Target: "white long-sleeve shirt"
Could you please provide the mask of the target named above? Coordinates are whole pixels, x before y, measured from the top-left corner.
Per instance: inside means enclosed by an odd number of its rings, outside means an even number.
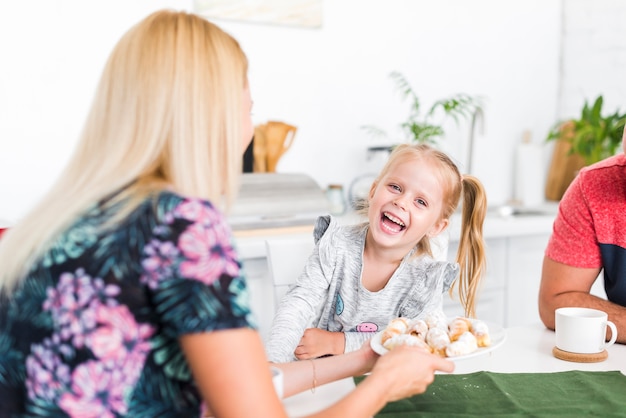
[[[384,329],[391,319],[398,317],[417,318],[442,311],[444,293],[448,290],[459,272],[459,264],[442,261],[436,261],[428,256],[413,257],[413,251],[406,255],[384,288],[376,292],[368,291],[361,283],[362,263],[365,238],[368,227],[367,223],[356,225],[343,226],[328,215],[318,219],[314,233],[316,245],[295,285],[289,289],[281,301],[273,322],[269,337],[266,343],[266,349],[270,362],[285,362],[295,360],[294,352],[305,330],[312,327],[345,333],[345,353],[359,348],[378,331]]]

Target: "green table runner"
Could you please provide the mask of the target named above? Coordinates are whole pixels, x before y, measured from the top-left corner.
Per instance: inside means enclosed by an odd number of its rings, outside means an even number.
[[[576,417],[580,416],[615,417],[626,417],[626,377],[618,371],[600,372],[568,371],[553,373],[508,373],[478,372],[469,374],[449,375],[437,375],[434,381],[423,394],[388,404],[375,418],[452,417]],[[355,378],[357,384],[363,379]]]

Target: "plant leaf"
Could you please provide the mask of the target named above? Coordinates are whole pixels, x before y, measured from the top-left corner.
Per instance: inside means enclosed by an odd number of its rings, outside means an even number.
[[[410,141],[421,143],[437,144],[438,139],[445,135],[443,124],[448,117],[453,119],[456,124],[473,116],[477,109],[482,107],[481,99],[465,94],[458,94],[436,101],[429,109],[426,115],[422,117],[420,113],[421,105],[419,98],[405,76],[399,72],[395,71],[388,76],[394,81],[396,90],[400,92],[403,100],[409,100],[409,114],[406,120],[399,125]],[[386,131],[371,125],[360,126],[371,136],[378,138],[387,137]]]

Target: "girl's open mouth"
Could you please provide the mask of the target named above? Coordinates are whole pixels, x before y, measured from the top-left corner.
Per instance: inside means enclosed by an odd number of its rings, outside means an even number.
[[[383,212],[381,216],[381,222],[385,227],[387,229],[392,232],[399,232],[405,229],[406,225],[398,218],[387,212]]]

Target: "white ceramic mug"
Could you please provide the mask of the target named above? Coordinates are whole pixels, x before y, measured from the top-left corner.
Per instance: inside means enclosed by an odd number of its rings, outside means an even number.
[[[555,319],[556,347],[564,351],[585,354],[600,353],[615,342],[617,337],[617,330],[615,324],[608,320],[608,316],[605,312],[595,309],[575,307],[564,307],[556,310]],[[607,325],[611,330],[611,337],[610,341],[606,342],[606,329]]]
[[[284,391],[283,377],[283,373],[282,370],[277,367],[273,366],[270,367],[271,370],[273,383],[277,394],[280,399],[282,399]]]

